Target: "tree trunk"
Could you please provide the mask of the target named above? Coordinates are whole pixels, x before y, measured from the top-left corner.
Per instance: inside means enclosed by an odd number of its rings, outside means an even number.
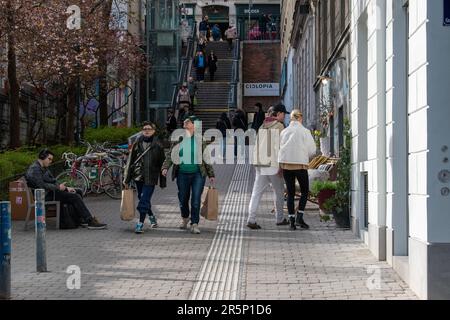
[[[71,82],[69,85],[67,99],[67,110],[68,108],[67,117],[67,121],[66,132],[65,143],[67,144],[71,144],[74,142],[75,120],[76,105],[77,97],[76,86],[75,82]]]
[[[100,122],[100,126],[108,126],[109,123],[108,118],[108,105],[107,100],[108,96],[107,73],[107,68],[108,64],[106,54],[106,52],[100,52],[99,61],[99,67],[101,74],[99,81],[99,104]],[[105,33],[109,32],[109,28],[112,5],[113,0],[108,0],[103,3],[102,8],[102,21],[105,21],[103,26]]]
[[[20,89],[17,78],[17,65],[15,47],[15,36],[14,38],[13,28],[15,24],[13,11],[11,1],[8,1],[6,6],[8,30],[7,34],[8,38],[8,77],[9,91],[10,113],[10,121],[9,125],[10,129],[10,148],[14,149],[20,147],[21,144],[20,139],[20,104],[19,97]]]

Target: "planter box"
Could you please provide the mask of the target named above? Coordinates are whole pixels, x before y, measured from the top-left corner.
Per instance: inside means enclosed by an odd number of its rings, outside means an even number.
[[[319,206],[322,211],[326,211],[324,207],[324,203],[329,199],[335,196],[336,191],[331,189],[327,189],[329,190],[322,190],[318,195],[318,202]]]

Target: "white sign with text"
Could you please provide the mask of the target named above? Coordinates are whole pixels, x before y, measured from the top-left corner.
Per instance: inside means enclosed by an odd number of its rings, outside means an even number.
[[[261,96],[279,96],[279,83],[245,83],[244,86],[244,96],[250,97]]]

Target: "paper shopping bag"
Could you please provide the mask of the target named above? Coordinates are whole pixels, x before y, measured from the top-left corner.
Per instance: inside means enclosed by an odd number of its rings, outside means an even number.
[[[133,189],[123,189],[122,192],[121,206],[120,210],[121,220],[125,221],[129,221],[134,220],[135,216],[134,192]]]
[[[206,194],[204,197],[204,200],[202,204],[201,212],[201,216],[208,220],[215,221],[218,219],[219,210],[218,199],[218,190],[214,188],[209,188],[206,190],[206,187],[203,193],[202,198],[206,191]]]

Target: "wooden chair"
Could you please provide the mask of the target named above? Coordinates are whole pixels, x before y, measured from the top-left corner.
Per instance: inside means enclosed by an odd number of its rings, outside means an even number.
[[[28,224],[30,219],[31,213],[35,207],[35,204],[34,195],[31,188],[29,188],[25,181],[24,185],[26,190],[27,215],[25,221],[24,230],[25,232],[28,228]],[[56,215],[54,216],[50,216],[46,214],[46,218],[51,217],[56,217],[56,229],[60,229],[60,208],[61,206],[59,201],[45,201],[45,206],[56,206]],[[26,180],[24,178],[20,178],[24,180]]]

